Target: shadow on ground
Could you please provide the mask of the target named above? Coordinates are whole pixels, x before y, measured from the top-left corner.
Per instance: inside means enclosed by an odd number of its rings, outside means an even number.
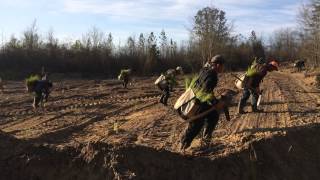
[[[266,139],[251,141],[249,147],[232,154],[212,159],[203,157],[184,155],[178,153],[141,146],[131,145],[121,145],[115,146],[103,143],[83,144],[82,145],[76,144],[68,146],[56,146],[45,144],[37,144],[24,140],[19,140],[0,131],[0,137],[1,141],[0,148],[0,179],[4,179],[8,180],[15,179],[44,179],[48,180],[55,179],[144,179],[218,179],[222,180],[239,179],[268,179],[272,180],[281,179],[301,180],[306,179],[319,179],[320,175],[320,147],[319,143],[320,137],[320,125],[311,125],[309,126],[281,129],[265,129],[258,130],[255,132],[266,131],[285,131],[284,135],[276,135]]]

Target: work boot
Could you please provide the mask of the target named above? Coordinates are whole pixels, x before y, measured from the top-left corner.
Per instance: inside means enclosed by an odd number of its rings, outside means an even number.
[[[244,108],[244,104],[240,99],[240,102],[238,104],[238,114],[243,114],[246,112],[242,109]]]
[[[252,110],[252,112],[257,112],[255,113],[264,112],[264,110],[262,109],[258,109],[257,106],[251,106]]]

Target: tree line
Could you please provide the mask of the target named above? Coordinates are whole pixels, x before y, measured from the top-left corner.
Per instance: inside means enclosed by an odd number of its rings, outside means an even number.
[[[142,33],[137,37],[131,35],[122,46],[115,44],[112,33],[106,33],[94,26],[79,39],[69,42],[62,43],[54,36],[54,32],[50,30],[43,39],[39,32],[35,21],[23,33],[22,37],[18,38],[12,35],[9,41],[4,43],[0,49],[0,76],[9,79],[22,78],[29,74],[40,72],[42,66],[50,73],[78,73],[85,77],[103,76],[109,78],[115,77],[122,68],[131,68],[136,75],[149,75],[158,74],[170,68],[182,66],[186,72],[196,72],[208,60],[216,54],[222,54],[228,61],[227,70],[239,70],[247,68],[254,57],[269,59],[276,59],[280,61],[293,61],[297,59],[304,59],[314,66],[319,66],[320,52],[320,34],[319,30],[320,24],[320,0],[312,0],[309,4],[302,6],[299,18],[299,29],[283,29],[275,31],[268,41],[256,35],[254,30],[246,39],[242,34],[232,34],[232,24],[227,20],[225,11],[212,7],[206,7],[198,11],[193,19],[189,39],[179,44],[173,39],[168,37],[164,29],[159,35],[152,32],[146,34]]]
[[[307,4],[303,4],[300,8],[300,11],[298,17],[298,23],[296,28],[290,28],[282,29],[275,31],[270,39],[270,45],[268,49],[270,54],[281,59],[285,59],[292,62],[298,59],[306,61],[307,65],[310,67],[320,67],[320,0],[310,0]]]
[[[112,33],[106,33],[95,27],[93,27],[79,39],[69,42],[61,43],[54,35],[52,30],[48,32],[43,39],[38,32],[36,22],[33,22],[31,26],[24,31],[22,37],[19,39],[12,35],[9,41],[3,44],[0,50],[0,77],[15,78],[20,78],[30,74],[39,73],[44,66],[45,71],[53,73],[79,73],[86,77],[99,75],[105,77],[114,77],[119,73],[120,69],[126,68],[130,68],[138,75],[147,75],[161,72],[168,68],[177,66],[181,64],[186,67],[190,66],[184,58],[184,53],[182,48],[178,49],[177,42],[168,38],[164,29],[159,36],[152,32],[145,34],[141,33],[138,38],[134,37],[128,37],[126,43],[118,47],[114,41]]]

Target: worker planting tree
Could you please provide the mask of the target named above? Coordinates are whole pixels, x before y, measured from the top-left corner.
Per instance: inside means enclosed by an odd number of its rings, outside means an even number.
[[[218,102],[214,95],[214,89],[217,85],[218,81],[218,73],[222,73],[224,69],[225,59],[220,55],[215,55],[210,61],[208,67],[204,67],[200,72],[198,76],[195,81],[190,84],[189,87],[194,92],[197,105],[196,113],[195,111],[194,116],[198,113],[202,113],[208,110],[213,106],[219,103]],[[217,110],[216,110],[209,113],[205,116],[200,119],[202,120],[193,121],[189,122],[188,126],[184,134],[181,139],[181,150],[183,151],[190,146],[193,140],[200,132],[203,126],[205,125],[205,128],[203,136],[204,144],[209,145],[213,131],[218,122],[219,118],[219,114]]]
[[[246,103],[250,96],[252,96],[251,106],[252,112],[263,112],[263,109],[258,109],[258,105],[260,104],[262,94],[262,90],[260,88],[260,83],[261,83],[268,72],[277,71],[279,66],[277,61],[273,60],[268,63],[263,63],[265,62],[258,59],[255,59],[252,64],[248,69],[243,77],[243,79],[238,79],[240,80],[243,88],[243,93],[241,98],[238,104],[238,113],[240,114],[244,114],[245,112],[243,109],[246,104]]]
[[[170,69],[168,70],[164,73],[160,75],[155,82],[155,85],[161,90],[162,94],[160,99],[160,103],[164,104],[166,107],[169,98],[170,96],[170,92],[172,92],[175,85],[176,87],[177,83],[176,76],[180,74],[180,75],[184,73],[183,72],[182,67],[179,66],[175,68],[177,69]]]
[[[131,69],[122,69],[120,72],[119,77],[118,75],[118,79],[122,81],[122,84],[124,88],[127,88],[127,86],[130,80],[131,73]]]
[[[59,180],[142,179],[161,180],[165,179],[198,180],[216,179],[221,180],[315,180],[320,179],[320,72],[320,0],[305,0],[299,9],[300,0],[282,1],[199,1],[139,0],[135,1],[79,0],[47,1],[39,0],[25,1],[0,1],[1,20],[0,32],[0,180]],[[19,26],[32,21],[36,13],[43,30],[35,21],[24,30]],[[86,31],[82,29],[89,24],[95,24]],[[293,25],[296,16],[299,21],[298,27]]]
[[[33,103],[32,105],[34,109],[37,109],[39,106],[39,102],[42,108],[43,106],[44,108],[44,102],[47,102],[53,86],[52,82],[51,82],[47,80],[41,80],[39,75],[33,75],[26,79],[26,87],[28,92],[30,93],[34,93],[34,98]]]

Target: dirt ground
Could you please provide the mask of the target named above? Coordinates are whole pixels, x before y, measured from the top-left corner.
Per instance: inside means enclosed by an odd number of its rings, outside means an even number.
[[[216,95],[224,89],[232,89],[238,92],[230,109],[231,121],[227,121],[222,113],[218,126],[214,132],[212,142],[207,150],[201,149],[199,138],[195,139],[191,147],[184,155],[178,151],[179,140],[187,125],[177,115],[172,109],[173,103],[184,90],[183,77],[169,101],[170,105],[166,107],[158,103],[160,93],[153,83],[155,78],[138,78],[134,80],[128,89],[123,89],[120,82],[113,80],[90,81],[80,80],[66,80],[62,82],[54,82],[54,90],[45,108],[37,111],[32,110],[32,96],[26,93],[23,82],[10,81],[5,84],[5,89],[0,99],[0,179],[227,179],[320,179],[320,91],[312,86],[312,78],[303,76],[302,73],[291,73],[284,71],[269,73],[262,84],[263,94],[261,107],[265,109],[263,113],[247,113],[242,115],[236,115],[236,107],[242,91],[236,90],[233,84],[235,78],[228,73],[221,75]],[[115,121],[119,128],[115,131]],[[250,112],[250,108],[245,109]]]

